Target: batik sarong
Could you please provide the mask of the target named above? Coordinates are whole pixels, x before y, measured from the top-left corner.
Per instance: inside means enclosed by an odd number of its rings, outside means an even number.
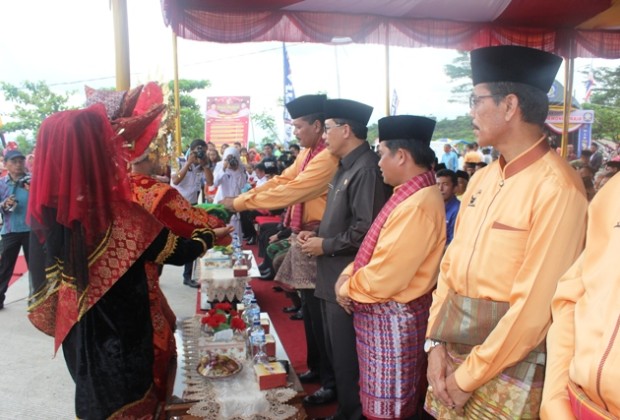
[[[356,333],[356,343],[360,372],[360,397],[364,416],[370,419],[393,419],[406,418],[414,415],[421,402],[426,388],[425,376],[426,368],[426,355],[423,349],[430,307],[432,299],[430,293],[406,304],[393,302],[367,304],[354,302],[354,326]]]
[[[527,419],[538,418],[541,400],[545,366],[546,353],[544,341],[520,362],[506,369],[496,377],[474,391],[464,408],[464,416],[457,415],[455,411],[445,406],[429,392],[426,397],[425,409],[436,418],[447,419]],[[437,321],[429,335],[433,339],[445,342],[450,363],[456,368],[463,362],[474,346],[481,344],[496,326],[509,308],[509,303],[464,297],[450,291],[437,317]]]
[[[580,420],[600,420],[615,419],[616,417],[590,399],[585,393],[582,388],[570,380],[568,386],[568,393],[572,411],[576,418]]]

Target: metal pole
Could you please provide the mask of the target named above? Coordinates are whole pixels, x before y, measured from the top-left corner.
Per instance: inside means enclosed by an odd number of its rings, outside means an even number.
[[[570,115],[572,104],[573,76],[574,78],[574,58],[572,58],[572,39],[569,45],[569,57],[565,59],[564,92],[563,125],[561,148],[561,156],[565,158],[567,155],[567,147],[569,139],[569,135]]]
[[[127,9],[126,0],[111,0],[113,16],[115,44],[116,78],[116,89],[120,91],[125,90],[129,90],[130,86],[130,65],[129,54],[128,31]]]
[[[385,107],[386,105],[385,112],[386,117],[391,115],[390,92],[390,64],[389,41],[389,27],[386,27],[386,33],[385,56],[385,102],[386,100]]]
[[[180,99],[179,89],[178,66],[177,43],[177,37],[173,30],[172,34],[173,40],[173,51],[174,73],[174,98],[175,120],[175,146],[176,157],[180,156],[182,152],[181,135]],[[176,158],[175,161],[179,161]]]

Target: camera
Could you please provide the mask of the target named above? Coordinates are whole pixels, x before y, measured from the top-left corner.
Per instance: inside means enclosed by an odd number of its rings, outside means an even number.
[[[236,156],[230,155],[227,157],[227,161],[231,169],[236,170],[239,166],[239,160],[235,157]]]
[[[25,188],[25,184],[26,185],[31,183],[32,175],[28,173],[18,180],[16,182],[16,186],[18,186],[22,188]]]
[[[206,152],[202,146],[198,146],[194,151],[194,156],[195,154],[196,158],[201,160],[205,158],[206,156]]]

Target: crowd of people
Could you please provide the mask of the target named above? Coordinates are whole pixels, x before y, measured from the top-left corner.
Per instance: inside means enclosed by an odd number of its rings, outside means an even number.
[[[166,398],[167,369],[174,356],[175,317],[158,285],[162,264],[184,265],[183,284],[198,287],[192,273],[193,261],[215,245],[228,244],[233,230],[250,245],[258,243],[262,280],[271,280],[293,300],[284,310],[304,322],[308,371],[299,374],[302,382],[319,382],[320,388],[302,401],[310,406],[338,402],[334,419],[485,418],[613,418],[620,415],[620,399],[614,388],[619,376],[613,364],[618,358],[618,275],[610,263],[620,245],[619,156],[601,151],[595,142],[577,158],[571,146],[565,159],[551,147],[545,128],[549,91],[562,58],[523,46],[484,47],[470,52],[473,88],[469,110],[476,141],[459,150],[449,143],[437,158],[430,145],[436,121],[422,116],[401,115],[378,120],[379,145],[376,151],[367,143],[368,124],[373,108],[357,101],[305,94],[286,104],[298,143],[285,150],[272,144],[249,150],[239,143],[217,147],[211,142],[196,138],[171,172],[151,147],[158,135],[165,108],[161,88],[153,82],[124,93],[98,92],[85,109],[59,112],[45,119],[39,131],[33,163],[14,147],[3,154],[7,173],[0,181],[0,211],[3,216],[0,267],[0,308],[21,247],[30,270],[29,317],[34,326],[54,338],[54,351],[61,349],[76,387],[75,408],[77,418],[149,418]],[[198,202],[216,203],[230,213],[230,220]],[[269,214],[278,221],[257,227],[255,218]]]

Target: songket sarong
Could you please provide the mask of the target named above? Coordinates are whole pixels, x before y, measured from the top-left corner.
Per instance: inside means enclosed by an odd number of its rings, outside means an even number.
[[[513,366],[507,368],[494,378],[474,391],[464,408],[464,416],[457,415],[455,411],[445,406],[429,392],[426,397],[425,410],[436,418],[447,419],[526,419],[539,418],[539,412],[542,395],[546,355],[544,341],[520,362]],[[448,295],[437,317],[437,321],[430,333],[430,338],[445,342],[450,363],[457,367],[463,362],[474,346],[481,344],[496,326],[509,308],[508,302],[498,302],[461,296],[450,290]]]
[[[414,415],[420,405],[426,389],[426,381],[425,376],[427,360],[423,347],[432,297],[430,293],[406,304],[394,302],[367,304],[354,302],[354,326],[356,334],[356,343],[360,372],[360,397],[364,416],[370,419],[390,419],[405,418]]]
[[[306,254],[302,252],[301,247],[297,242],[297,234],[292,234],[290,238],[291,245],[276,275],[275,280],[281,283],[285,290],[304,289],[314,289],[316,284],[317,268],[316,257],[310,257]]]
[[[569,380],[568,388],[568,392],[571,408],[573,413],[578,420],[600,420],[615,419],[616,417],[590,399],[585,393],[582,388],[573,382]]]

